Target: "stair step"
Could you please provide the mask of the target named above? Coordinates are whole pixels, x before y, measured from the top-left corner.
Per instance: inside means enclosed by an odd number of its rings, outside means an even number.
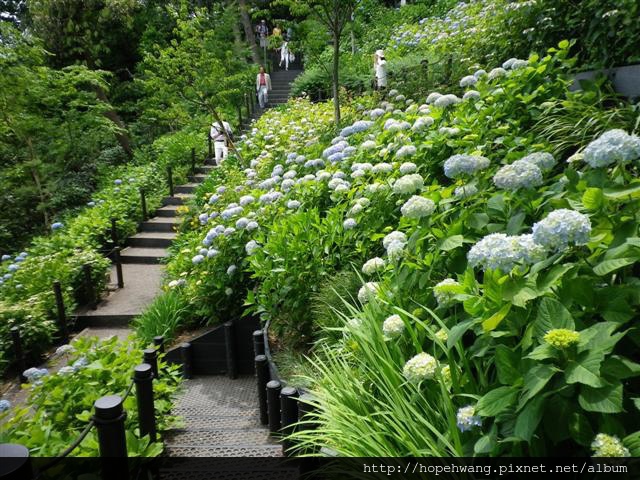
[[[257,406],[254,408],[248,408],[245,406],[232,407],[228,406],[213,405],[205,403],[197,403],[188,401],[183,399],[178,407],[174,408],[172,412],[176,415],[179,415],[184,417],[197,416],[236,416],[239,418],[246,418],[257,419],[261,415]]]
[[[196,170],[197,173],[203,174],[207,174],[211,172],[212,171],[214,167],[210,165],[205,165],[198,167]]]
[[[180,194],[186,194],[193,193],[200,184],[198,183],[189,183],[183,185],[177,186],[175,187],[174,192]]]
[[[168,218],[177,216],[177,211],[180,206],[178,205],[167,205],[156,210],[155,215],[155,216],[160,217],[168,217]]]
[[[165,248],[170,246],[172,242],[177,236],[177,234],[173,232],[141,232],[132,236],[127,239],[127,245],[132,247],[149,248]]]
[[[163,248],[152,248],[128,247],[121,252],[121,262],[127,264],[161,264],[163,259],[167,258],[167,251]]]
[[[269,432],[266,428],[244,429],[193,429],[171,430],[165,433],[165,440],[167,445],[265,445],[263,446],[277,445],[273,439],[269,436]]]
[[[282,447],[278,445],[265,446],[221,445],[212,446],[192,445],[167,445],[165,452],[168,456],[175,457],[270,457],[278,457],[282,456]],[[206,478],[216,478],[210,476]]]
[[[188,177],[189,181],[192,183],[200,184],[201,183],[205,181],[207,177],[207,175],[203,174],[195,174],[197,175],[192,175]]]
[[[248,416],[224,415],[219,415],[213,416],[205,414],[191,414],[191,415],[183,417],[184,424],[184,428],[199,428],[238,429],[244,429],[261,428],[262,426],[259,420],[259,416]]]
[[[213,478],[221,480],[298,480],[302,477],[297,469],[277,468],[271,467],[266,470],[261,470],[253,466],[253,462],[249,465],[245,462],[238,462],[238,460],[233,460],[233,464],[229,469],[212,464],[204,469],[196,469],[190,466],[194,464],[194,459],[189,459],[187,464],[182,465],[180,469],[159,469],[160,477],[164,480],[209,480]],[[237,467],[241,463],[243,467]]]
[[[194,195],[190,194],[185,194],[177,193],[172,197],[165,197],[163,200],[163,205],[182,205],[188,201],[194,198]]]
[[[179,224],[179,222],[177,218],[156,217],[145,222],[141,223],[141,230],[148,232],[173,232]]]

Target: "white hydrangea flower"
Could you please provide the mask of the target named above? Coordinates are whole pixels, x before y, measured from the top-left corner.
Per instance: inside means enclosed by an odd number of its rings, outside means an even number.
[[[343,228],[346,230],[350,230],[354,229],[357,225],[357,221],[355,219],[351,218],[347,218],[343,223]]]
[[[463,100],[476,100],[480,99],[481,95],[479,94],[481,93],[476,90],[468,90],[463,96]]]
[[[376,297],[379,291],[379,284],[376,282],[366,282],[360,289],[358,293],[358,300],[363,304],[367,303],[372,300]]]
[[[462,287],[459,282],[451,278],[448,278],[435,285],[434,290],[434,295],[439,307],[447,307],[452,305],[455,301],[454,296],[462,292]]]
[[[411,162],[406,162],[402,163],[399,169],[401,174],[405,175],[413,173],[417,171],[417,166],[415,163]]]
[[[249,255],[250,256],[256,251],[260,248],[260,246],[257,241],[253,240],[250,240],[245,246],[245,250],[248,256]]]
[[[507,74],[506,70],[503,68],[498,67],[491,70],[488,75],[489,80],[493,80],[504,76]]]
[[[392,242],[387,249],[387,254],[391,262],[397,262],[403,257],[405,253],[404,249],[406,244],[399,242]]]
[[[424,184],[423,178],[418,174],[409,174],[397,179],[393,186],[394,193],[399,194],[410,194],[422,189]]]
[[[393,339],[398,337],[402,335],[405,329],[405,325],[402,319],[399,315],[395,314],[388,317],[383,323],[382,330],[385,338],[389,339]]]
[[[366,275],[372,275],[383,270],[385,267],[385,261],[381,258],[375,257],[365,262],[362,268],[362,272]]]
[[[396,158],[400,159],[411,156],[415,155],[417,151],[416,147],[412,145],[406,145],[402,147],[396,152]]]
[[[385,162],[381,162],[381,163],[374,165],[372,169],[372,173],[376,174],[383,173],[389,173],[393,170],[393,166],[390,164]]]
[[[522,160],[518,160],[509,165],[506,165],[500,168],[493,178],[494,184],[499,188],[511,191],[515,191],[522,188],[530,189],[543,184],[543,177],[541,171],[536,164]]]
[[[477,78],[473,75],[467,75],[460,80],[460,87],[465,88],[470,86],[474,86],[477,82]]]
[[[421,131],[433,125],[434,121],[433,117],[427,116],[422,116],[417,119],[412,127],[412,130],[416,132]]]
[[[623,444],[621,440],[616,436],[599,433],[595,438],[591,444],[591,447],[594,452],[593,457],[630,457],[631,455],[628,449]]]
[[[371,140],[366,140],[368,141],[363,142],[360,148],[366,151],[366,150],[370,150],[375,149],[377,145],[375,141]]]
[[[484,270],[491,269],[491,270],[498,269],[505,273],[511,272],[516,265],[521,264],[528,265],[543,259],[545,251],[543,247],[534,242],[531,235],[511,236],[500,233],[495,233],[486,236],[474,245],[470,250],[467,255],[470,266],[475,267],[480,267]]]
[[[478,193],[478,188],[473,184],[468,184],[456,188],[454,192],[454,195],[459,198],[467,198],[474,195]]]
[[[426,100],[426,103],[429,105],[433,104],[443,95],[437,92],[433,92],[429,94]]]
[[[614,163],[624,164],[640,158],[640,137],[634,135],[630,135],[620,129],[614,129],[606,132],[596,139],[587,145],[583,153],[585,162],[589,164],[592,168],[599,168],[608,166]]]
[[[385,236],[383,239],[383,248],[388,249],[391,244],[395,242],[403,243],[403,245],[407,243],[407,239],[406,234],[400,231],[393,231]]]
[[[438,364],[437,360],[432,356],[424,352],[416,355],[406,362],[403,368],[403,375],[410,383],[418,383],[424,380],[428,380],[433,378],[437,372]]]
[[[413,195],[401,208],[401,212],[403,216],[408,218],[417,219],[429,216],[435,211],[435,203],[430,199],[423,197]]]
[[[552,154],[545,152],[536,152],[526,156],[521,159],[521,161],[528,162],[534,164],[543,172],[551,170],[557,163],[555,159]]]
[[[461,99],[453,94],[446,94],[438,98],[434,103],[435,107],[445,108],[460,103]]]
[[[460,154],[456,154],[447,159],[444,164],[444,173],[449,178],[456,178],[465,175],[471,175],[488,167],[489,167],[490,163],[489,159],[485,157],[477,155]]]
[[[591,230],[591,223],[588,216],[572,210],[566,209],[560,209],[552,212],[544,219],[534,224],[532,229],[534,242],[550,250],[561,250],[567,248],[569,243],[573,243],[577,245],[583,245],[589,242]]]

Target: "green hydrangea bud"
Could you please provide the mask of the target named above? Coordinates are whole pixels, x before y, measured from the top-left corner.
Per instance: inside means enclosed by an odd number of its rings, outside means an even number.
[[[565,329],[551,329],[544,337],[544,341],[555,348],[562,350],[566,349],[578,343],[580,338],[579,332],[573,330]]]

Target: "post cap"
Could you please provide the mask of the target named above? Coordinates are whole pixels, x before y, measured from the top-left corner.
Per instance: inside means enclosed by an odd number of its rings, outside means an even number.
[[[153,377],[153,370],[151,365],[146,363],[137,365],[134,369],[134,380],[146,380]]]
[[[289,386],[284,388],[281,391],[281,395],[283,396],[296,397],[298,396],[298,392],[296,388],[294,387]]]
[[[102,420],[110,420],[119,417],[123,411],[122,398],[117,395],[110,395],[99,398],[95,401],[94,406],[96,417]]]
[[[180,348],[185,349],[191,348],[191,343],[185,342],[180,345]]]
[[[261,336],[259,337],[263,336],[263,331],[261,330],[256,330],[253,332],[253,336],[256,337]]]
[[[281,387],[281,383],[279,381],[275,380],[271,380],[266,384],[266,388],[273,389],[278,389]]]
[[[267,360],[267,359],[266,355],[258,355],[255,357],[255,361],[256,363],[261,362],[266,362]]]
[[[146,358],[155,358],[157,354],[157,351],[153,348],[143,349],[143,357]]]
[[[0,444],[0,464],[0,479],[10,475],[20,470],[29,458],[29,451],[24,445],[5,443],[7,444]]]

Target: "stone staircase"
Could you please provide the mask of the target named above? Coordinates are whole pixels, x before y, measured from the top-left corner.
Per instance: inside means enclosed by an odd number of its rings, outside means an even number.
[[[271,73],[272,86],[272,90],[269,94],[269,106],[274,107],[286,103],[289,98],[291,90],[291,84],[302,72],[302,70],[276,70]]]

